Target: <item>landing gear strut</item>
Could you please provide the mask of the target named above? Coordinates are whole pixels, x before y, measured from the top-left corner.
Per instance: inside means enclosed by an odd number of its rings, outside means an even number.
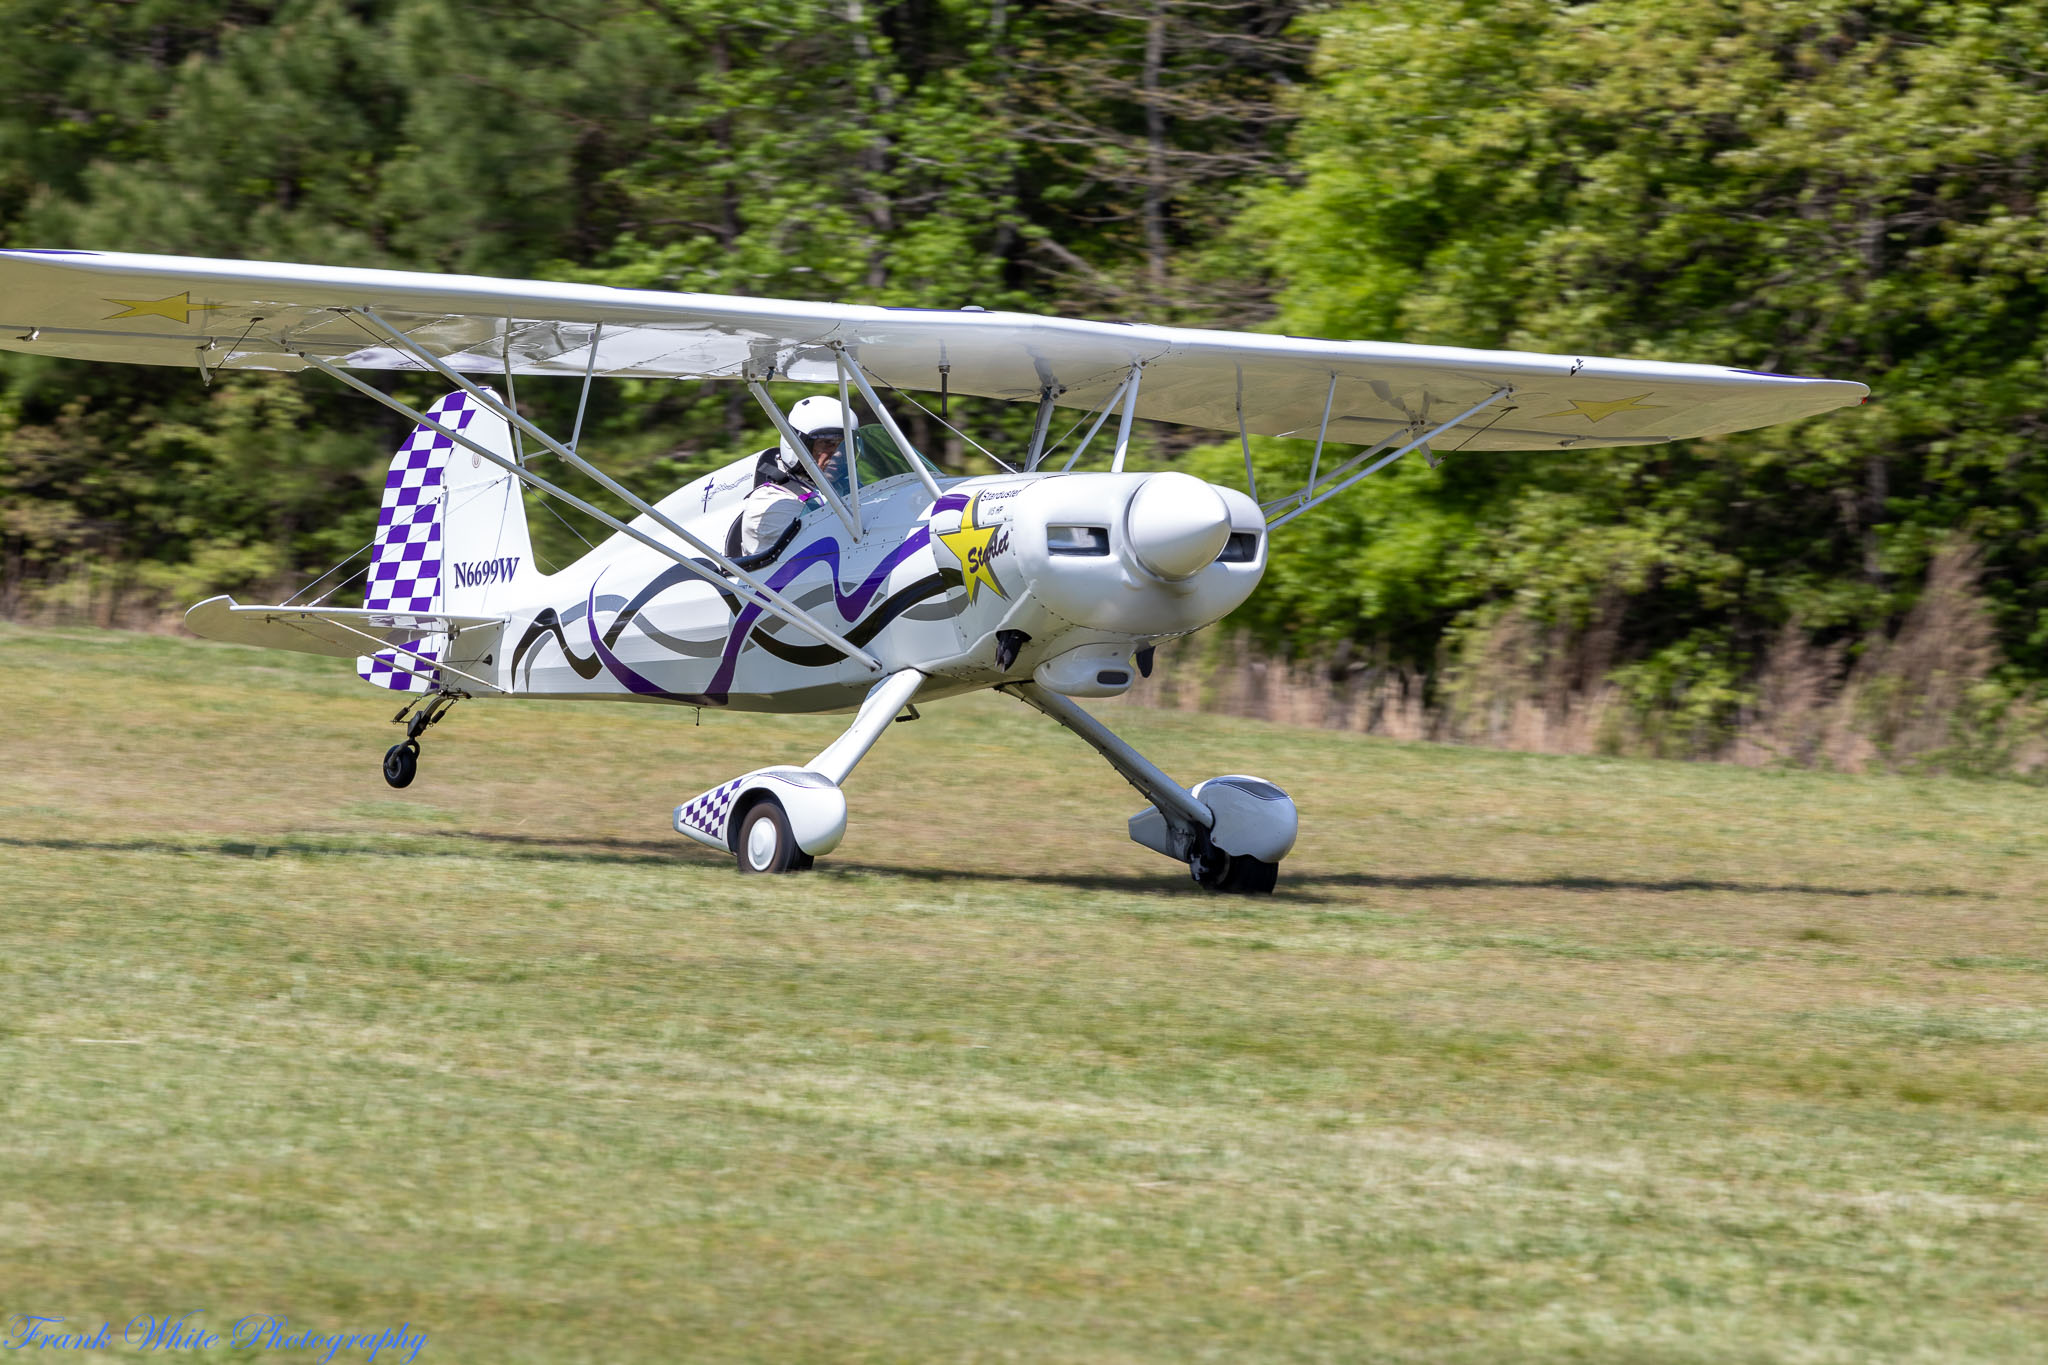
[[[409,786],[416,776],[421,746],[418,738],[426,728],[439,722],[447,712],[464,694],[457,692],[437,692],[421,700],[409,703],[394,716],[393,723],[405,722],[407,734],[406,739],[388,749],[383,760],[383,776],[389,786],[400,789]]]
[[[1096,750],[1127,781],[1154,804],[1129,821],[1132,840],[1187,864],[1194,882],[1208,891],[1242,894],[1270,894],[1276,887],[1279,861],[1293,846],[1298,819],[1292,801],[1276,785],[1245,775],[1222,776],[1185,789],[1067,697],[1028,681],[999,686],[1070,730]]]

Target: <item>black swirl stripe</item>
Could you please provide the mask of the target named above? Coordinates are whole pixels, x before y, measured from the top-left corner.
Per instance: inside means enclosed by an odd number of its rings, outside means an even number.
[[[867,617],[846,631],[848,641],[863,646],[898,616],[922,602],[962,587],[964,579],[959,570],[947,568],[921,579],[888,598]],[[584,681],[595,679],[603,668],[595,653],[584,659],[570,647],[564,629],[565,619],[552,606],[538,613],[515,649],[511,661],[512,675],[517,676],[530,651],[543,639],[553,638],[573,671]],[[702,578],[679,564],[656,576],[621,606],[610,627],[604,633],[605,648],[615,648],[618,638],[640,609],[660,593],[685,580]],[[784,642],[759,629],[748,640],[748,648],[757,646],[772,656],[802,667],[828,667],[843,657],[837,649],[823,644],[807,645]],[[718,593],[735,617],[743,603],[727,590]],[[584,612],[580,603],[573,608],[570,619],[580,619]],[[682,657],[668,639],[654,637]]]
[[[846,631],[847,641],[862,647],[899,615],[910,607],[949,590],[947,570],[920,579],[888,598],[869,615]],[[802,645],[786,642],[757,630],[750,642],[776,658],[803,667],[829,666],[844,657],[836,648],[824,644]],[[956,585],[962,576],[956,571],[951,571],[950,576]]]
[[[511,675],[516,678],[527,653],[540,641],[552,636],[572,669],[582,680],[589,681],[595,678],[601,670],[601,664],[594,653],[588,658],[581,658],[570,648],[556,609],[549,607],[538,613],[515,649],[511,662]]]
[[[603,669],[594,652],[587,658],[579,657],[568,643],[563,627],[565,620],[554,608],[546,608],[537,615],[514,651],[511,667],[515,677],[528,653],[541,639],[553,637],[576,676],[586,681],[594,679]],[[604,637],[606,648],[615,648],[620,634],[641,608],[656,595],[687,579],[701,579],[701,575],[681,565],[674,565],[650,580],[630,599],[624,601]],[[740,604],[730,593],[721,590],[719,595],[725,600],[729,611],[736,614]],[[583,613],[581,603],[571,610],[573,619],[580,619]],[[707,569],[713,568],[707,561],[695,561]]]

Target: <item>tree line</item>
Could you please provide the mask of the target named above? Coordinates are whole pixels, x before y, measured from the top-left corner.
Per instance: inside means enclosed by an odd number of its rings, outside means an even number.
[[[2047,477],[2032,445],[2043,418],[2048,7],[2032,3],[1470,0],[720,0],[359,0],[142,0],[118,6],[11,0],[0,36],[0,216],[8,242],[552,277],[642,287],[876,303],[985,307],[1322,335],[1654,357],[1864,380],[1871,404],[1791,427],[1672,446],[1405,462],[1290,526],[1238,627],[1292,658],[1371,658],[1451,688],[1508,637],[1662,724],[1678,749],[1707,749],[1758,699],[1771,658],[1794,636],[1844,678],[1893,639],[1926,595],[1932,565],[1960,565],[1989,644],[1964,666],[1980,694],[2019,699],[2048,677]],[[0,607],[20,614],[61,601],[172,603],[314,573],[369,538],[383,459],[403,433],[321,382],[223,378],[5,357],[0,374]],[[642,490],[658,492],[762,438],[733,385],[634,382],[605,389],[588,442]],[[1159,431],[1149,454],[1225,476],[1237,454]],[[543,420],[566,420],[570,388],[535,381],[519,395]],[[538,517],[541,550],[568,559],[579,528]],[[1306,468],[1306,447],[1276,440],[1258,452],[1268,469]]]

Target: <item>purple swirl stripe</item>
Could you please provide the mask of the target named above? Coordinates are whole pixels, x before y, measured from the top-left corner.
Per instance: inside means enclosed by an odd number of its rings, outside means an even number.
[[[739,612],[725,642],[717,669],[705,694],[682,694],[669,691],[628,665],[606,646],[597,627],[595,601],[597,583],[594,579],[587,597],[584,618],[590,644],[603,666],[630,692],[700,704],[725,704],[739,657],[764,611],[758,602],[748,602]],[[767,582],[778,593],[814,564],[827,565],[831,574],[835,608],[844,621],[852,625],[871,602],[896,567],[929,544],[929,529],[921,526],[888,554],[859,584],[850,589],[840,587],[841,545],[829,534],[797,551],[775,570]]]

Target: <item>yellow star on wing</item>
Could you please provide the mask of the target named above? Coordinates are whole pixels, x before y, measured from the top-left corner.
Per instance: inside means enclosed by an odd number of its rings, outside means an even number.
[[[1582,416],[1595,423],[1617,413],[1648,410],[1661,410],[1661,405],[1647,405],[1640,401],[1652,395],[1647,393],[1627,398],[1609,401],[1581,400],[1568,400],[1572,406],[1566,410],[1540,415],[1544,417],[1559,417]]]
[[[190,301],[188,290],[177,295],[155,300],[138,300],[111,298],[104,301],[124,305],[124,310],[108,316],[106,320],[148,317],[161,317],[180,324],[188,324],[192,312],[213,310],[221,305],[207,303],[195,304]]]
[[[979,584],[984,582],[1000,597],[1007,596],[989,565],[988,556],[989,543],[998,528],[991,526],[977,526],[974,516],[979,499],[978,493],[964,512],[959,527],[955,531],[938,533],[938,538],[961,562],[969,605],[974,602]]]

